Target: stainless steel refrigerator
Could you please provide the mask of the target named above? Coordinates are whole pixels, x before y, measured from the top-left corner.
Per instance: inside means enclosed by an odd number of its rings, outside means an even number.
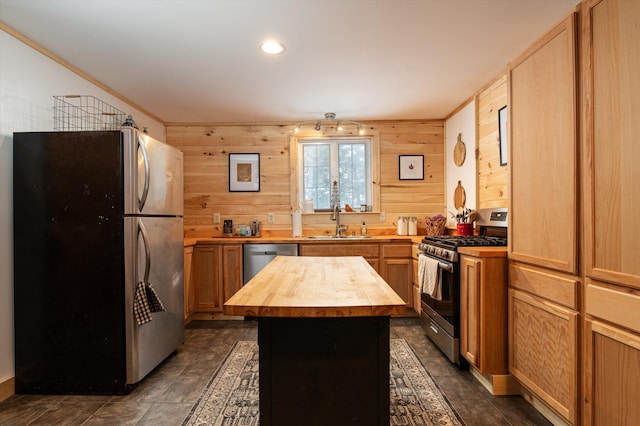
[[[16,393],[122,394],[128,391],[174,351],[184,340],[183,289],[183,157],[180,151],[132,128],[119,131],[94,131],[14,133],[13,148],[15,385]],[[136,290],[149,288],[164,310],[156,309],[141,322],[134,312]]]

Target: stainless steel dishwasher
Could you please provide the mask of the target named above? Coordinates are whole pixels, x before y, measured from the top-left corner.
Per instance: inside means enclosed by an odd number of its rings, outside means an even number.
[[[267,265],[267,264],[277,256],[298,256],[298,245],[289,243],[275,244],[263,243],[265,244],[243,244],[243,284],[245,284]]]

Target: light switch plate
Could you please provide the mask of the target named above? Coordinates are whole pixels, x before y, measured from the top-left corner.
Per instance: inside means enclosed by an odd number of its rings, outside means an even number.
[[[267,222],[270,223],[274,223],[274,213],[271,213],[271,212],[267,214]]]
[[[380,221],[384,221],[386,220],[386,216],[385,212],[380,212],[379,215],[379,219]]]
[[[221,223],[220,222],[220,213],[213,213],[213,222],[217,224]]]

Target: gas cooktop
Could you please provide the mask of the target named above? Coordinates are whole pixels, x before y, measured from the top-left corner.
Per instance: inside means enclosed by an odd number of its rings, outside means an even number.
[[[485,236],[481,236],[477,235],[471,236],[447,235],[443,235],[441,236],[428,236],[423,239],[423,244],[429,244],[448,249],[455,250],[459,246],[507,246],[507,237]]]

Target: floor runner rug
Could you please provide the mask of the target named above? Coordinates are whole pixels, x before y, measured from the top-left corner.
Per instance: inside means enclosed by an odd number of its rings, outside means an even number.
[[[259,399],[258,346],[256,341],[238,341],[207,385],[184,422],[183,426],[208,425],[223,426],[230,425],[259,426]],[[464,425],[462,421],[407,342],[403,339],[390,339],[390,425],[430,426],[435,425]]]

